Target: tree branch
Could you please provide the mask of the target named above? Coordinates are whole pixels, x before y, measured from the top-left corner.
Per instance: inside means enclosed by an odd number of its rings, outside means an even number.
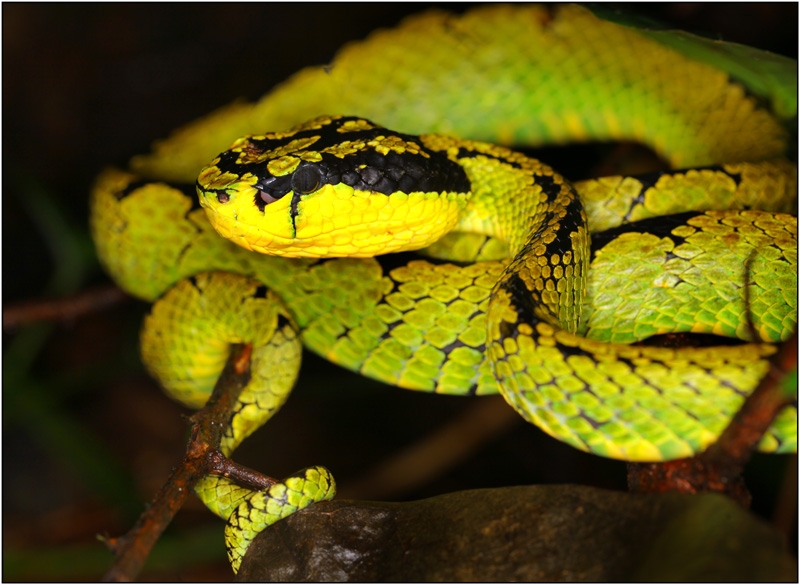
[[[129,532],[121,537],[103,539],[115,555],[114,563],[103,577],[106,582],[127,582],[136,578],[155,544],[193,489],[199,479],[212,473],[243,481],[257,488],[267,487],[273,484],[274,480],[230,461],[219,451],[220,443],[224,430],[230,422],[239,395],[250,379],[250,345],[234,345],[225,367],[206,405],[191,417],[191,432],[184,459],[161,488],[151,504],[142,514]]]
[[[46,320],[55,321],[73,320],[86,314],[92,313],[125,301],[131,298],[115,285],[107,285],[82,291],[70,297],[58,299],[46,300],[23,301],[3,308],[3,329],[7,331],[29,323]]]
[[[781,345],[778,352],[770,359],[770,370],[754,392],[746,399],[742,407],[714,444],[703,453],[693,458],[661,463],[629,463],[628,468],[628,488],[634,492],[655,492],[676,491],[688,493],[717,492],[726,494],[748,508],[752,499],[741,476],[745,465],[752,455],[761,439],[781,409],[795,401],[781,385],[786,373],[797,366],[797,337],[795,333],[791,338]]]

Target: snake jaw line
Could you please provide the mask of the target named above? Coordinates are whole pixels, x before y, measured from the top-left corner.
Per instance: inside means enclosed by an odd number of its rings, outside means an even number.
[[[249,250],[265,254],[289,257],[370,257],[381,254],[420,249],[438,240],[455,226],[470,193],[425,193],[421,192],[384,194],[354,189],[347,185],[323,185],[309,194],[301,194],[294,191],[259,210],[258,206],[247,204],[251,198],[261,196],[261,190],[242,180],[232,196],[221,202],[214,192],[201,191],[200,200],[212,225],[221,236]]]

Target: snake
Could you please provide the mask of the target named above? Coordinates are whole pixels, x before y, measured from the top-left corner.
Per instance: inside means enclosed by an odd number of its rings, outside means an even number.
[[[786,122],[796,114],[773,94],[758,94],[724,67],[701,60],[640,30],[605,20],[580,6],[500,6],[476,7],[460,16],[432,10],[344,47],[328,66],[303,69],[253,104],[236,102],[180,129],[124,169],[108,168],[98,178],[92,191],[90,225],[101,263],[121,288],[153,304],[140,334],[144,364],[173,398],[194,409],[204,405],[234,343],[252,343],[252,379],[241,395],[220,447],[227,456],[281,407],[294,385],[304,347],[345,368],[411,390],[459,395],[501,394],[522,417],[559,440],[595,455],[631,461],[664,461],[696,455],[713,443],[768,370],[770,355],[796,328],[796,166],[785,157],[791,137]],[[262,491],[216,476],[204,477],[194,490],[209,508],[226,521],[225,538],[233,570],[237,571],[253,538],[267,526],[307,506],[335,496],[335,480],[326,468],[314,465]],[[642,142],[669,164],[669,170],[571,181],[541,161],[514,149],[571,142],[608,140]],[[758,446],[765,452],[796,452],[796,407],[784,407]],[[646,343],[649,337],[674,333],[724,335],[738,343],[696,347]]]

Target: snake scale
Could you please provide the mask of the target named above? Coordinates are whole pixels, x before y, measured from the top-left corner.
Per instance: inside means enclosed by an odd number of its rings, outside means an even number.
[[[142,352],[146,365],[174,398],[194,408],[205,403],[233,343],[253,343],[251,379],[221,446],[226,455],[281,407],[296,378],[303,346],[353,371],[409,389],[463,395],[501,393],[522,416],[561,441],[602,456],[639,461],[659,461],[691,456],[711,444],[765,373],[776,345],[796,329],[796,219],[791,214],[796,194],[796,168],[783,157],[790,137],[781,119],[726,72],[682,54],[633,29],[600,19],[582,7],[490,6],[457,16],[431,11],[343,48],[328,67],[304,69],[255,104],[234,104],[180,130],[147,155],[134,158],[128,171],[109,169],[99,177],[93,192],[91,224],[100,259],[121,288],[154,304],[142,331]],[[333,479],[325,468],[311,467],[260,493],[218,477],[203,478],[196,491],[211,510],[227,520],[226,541],[235,572],[253,537],[267,525],[335,492]],[[648,145],[677,171],[569,182],[545,164],[499,145],[531,146],[589,140],[633,140]],[[671,348],[635,343],[653,335],[674,332],[710,333],[742,339],[738,345]],[[785,408],[759,446],[767,452],[796,452],[796,408]],[[378,254],[417,249],[426,257],[389,268]],[[750,341],[750,321],[761,339]]]

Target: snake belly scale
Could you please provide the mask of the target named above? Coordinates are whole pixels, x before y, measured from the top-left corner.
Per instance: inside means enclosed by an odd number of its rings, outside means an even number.
[[[796,219],[788,215],[796,190],[796,167],[781,157],[787,137],[779,121],[726,77],[623,27],[602,21],[580,8],[490,7],[452,18],[434,12],[343,50],[329,70],[305,70],[253,107],[232,107],[190,126],[133,164],[134,172],[107,170],[93,192],[92,229],[103,264],[126,291],[156,302],[141,335],[146,364],[173,396],[195,408],[204,402],[226,357],[227,343],[254,342],[253,378],[221,446],[227,455],[281,406],[295,381],[302,345],[344,367],[410,389],[466,395],[498,392],[525,418],[558,439],[603,456],[643,462],[688,457],[712,443],[765,372],[775,346],[796,328]],[[203,478],[196,492],[227,523],[226,540],[235,571],[253,537],[267,525],[335,492],[334,480],[324,468],[309,467],[261,494],[218,477]],[[506,148],[466,138],[523,143],[609,137],[641,139],[676,165],[716,165],[701,169],[570,183],[546,165]],[[630,344],[660,332],[722,333],[750,343],[726,347],[674,349]],[[796,451],[796,409],[787,407],[761,442],[763,451]],[[426,68],[428,54],[453,65],[459,90],[435,87],[442,75]],[[429,256],[386,271],[376,254],[418,249]],[[465,94],[493,106],[486,116],[456,115]],[[663,68],[706,80],[701,89],[663,77]],[[536,44],[561,57],[561,72],[534,57]],[[538,82],[535,89],[507,85],[522,73]],[[281,132],[251,135],[266,128],[284,129],[306,118],[311,120]],[[612,53],[622,46],[638,59],[636,63]],[[749,340],[749,318],[764,342]],[[202,210],[191,200],[195,180]],[[749,281],[750,308],[746,311],[744,287]],[[501,65],[486,69],[489,54]],[[421,63],[409,79],[408,63]],[[355,115],[319,116],[331,110]],[[680,213],[648,223],[648,217]],[[386,62],[401,54],[402,66]],[[648,58],[662,69],[648,71]]]

